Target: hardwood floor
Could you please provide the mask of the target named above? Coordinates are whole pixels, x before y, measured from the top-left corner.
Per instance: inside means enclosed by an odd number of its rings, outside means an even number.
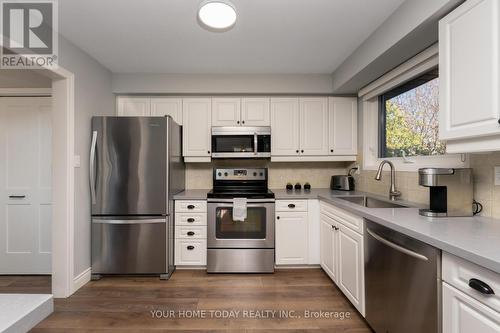
[[[20,276],[12,275],[0,275],[0,293],[42,294],[51,294],[51,275],[18,275]]]
[[[367,333],[371,331],[363,319],[349,302],[320,269],[305,269],[303,270],[281,270],[273,274],[242,275],[230,274],[209,275],[204,271],[176,271],[169,281],[162,281],[152,277],[110,277],[88,283],[68,299],[55,299],[55,312],[31,331],[37,333],[82,332],[125,332],[129,333],[140,332],[243,332],[247,333],[262,332],[322,332]],[[343,319],[319,319],[305,318],[305,310],[348,313],[351,317]],[[206,318],[184,318],[189,315],[204,314]],[[285,318],[284,314],[299,316],[301,318]],[[282,311],[281,316],[278,312],[273,316],[271,310]],[[157,317],[153,317],[151,311],[155,311]],[[257,314],[261,314],[261,318],[256,318]],[[268,312],[268,318],[263,317]]]

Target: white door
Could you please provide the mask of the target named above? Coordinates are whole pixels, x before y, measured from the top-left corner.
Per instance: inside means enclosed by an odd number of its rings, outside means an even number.
[[[151,112],[150,111],[150,98],[132,97],[117,97],[117,116],[150,116]]]
[[[241,126],[241,118],[240,114],[241,110],[241,98],[212,98],[212,126]]]
[[[468,0],[441,20],[439,24],[439,58],[440,102],[439,131],[440,139],[459,139],[500,133],[500,69],[498,57],[500,52],[499,34],[500,30],[500,8],[498,0]]]
[[[290,265],[297,264],[308,264],[308,216],[307,212],[276,212],[276,229],[275,233],[276,237],[276,264]]]
[[[255,98],[243,98],[241,102],[242,108],[242,124],[245,126],[270,126],[270,98],[265,98],[257,97]]]
[[[328,155],[328,98],[320,98],[313,97],[309,98],[300,98],[300,154],[304,155],[321,156]]]
[[[500,333],[500,314],[487,306],[481,303],[451,286],[443,282],[443,333]]]
[[[211,157],[211,98],[187,98],[183,100],[183,156],[188,157]]]
[[[52,167],[51,98],[28,98],[0,98],[0,264],[0,274],[51,274],[51,231],[52,209],[51,189]]]
[[[338,283],[339,287],[363,316],[364,314],[364,265],[363,242],[363,236],[355,232],[339,223],[338,226],[338,268],[339,266]]]
[[[298,156],[300,152],[299,143],[299,130],[300,132],[299,123],[299,102],[298,98],[271,98],[271,130],[272,136],[271,143],[272,149],[271,156]]]
[[[177,124],[182,125],[182,98],[160,98],[154,97],[150,99],[151,107],[151,116],[157,116],[162,117],[167,115],[172,117],[172,118]]]
[[[320,237],[320,258],[321,266],[334,282],[337,282],[336,252],[336,234],[331,223],[334,223],[333,220],[322,214],[321,213],[320,230],[321,230]]]
[[[329,99],[329,124],[328,128],[329,136],[329,155],[357,155],[357,99],[349,97],[334,97]]]

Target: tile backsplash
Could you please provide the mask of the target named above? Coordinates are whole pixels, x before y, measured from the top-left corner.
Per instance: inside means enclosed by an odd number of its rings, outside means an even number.
[[[309,182],[313,188],[328,188],[330,184],[330,179],[332,175],[341,174],[345,174],[347,169],[347,163],[339,162],[319,162],[311,163],[307,162],[293,163],[287,163],[283,162],[275,163],[264,160],[218,160],[211,163],[190,163],[186,164],[186,189],[208,189],[212,188],[212,170],[216,167],[267,167],[269,171],[269,187],[272,189],[284,188],[288,182],[294,184],[298,182],[302,184]]]
[[[474,199],[483,205],[483,212],[479,215],[492,217],[500,219],[500,186],[494,186],[494,166],[500,166],[500,151],[495,153],[479,154],[474,154],[470,155],[470,167],[473,168],[474,188]],[[428,189],[418,185],[418,172],[396,172],[396,188],[402,192],[402,199],[418,203],[428,203]],[[390,183],[390,175],[389,171],[384,171],[381,182],[373,180],[377,171],[361,171],[361,173],[355,176],[358,190],[384,195],[388,195]]]

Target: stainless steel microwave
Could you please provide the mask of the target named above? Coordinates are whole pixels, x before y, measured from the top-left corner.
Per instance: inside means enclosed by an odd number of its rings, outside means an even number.
[[[212,158],[269,158],[271,155],[271,127],[212,127],[211,143],[212,147]]]

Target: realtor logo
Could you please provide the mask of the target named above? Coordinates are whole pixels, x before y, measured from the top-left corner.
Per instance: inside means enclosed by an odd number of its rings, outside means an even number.
[[[0,68],[5,69],[21,69],[52,68],[57,67],[57,46],[58,42],[57,25],[57,5],[56,0],[32,0],[28,1],[16,0],[0,0],[1,34],[1,39]]]

